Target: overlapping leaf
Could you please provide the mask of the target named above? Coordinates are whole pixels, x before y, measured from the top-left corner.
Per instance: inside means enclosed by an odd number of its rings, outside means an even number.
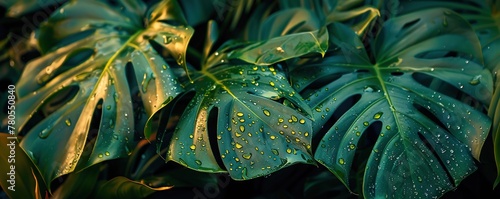
[[[167,161],[172,160],[195,170],[213,172],[226,172],[216,160],[218,155],[231,177],[238,180],[247,179],[263,176],[295,163],[312,163],[311,150],[312,122],[308,116],[311,112],[309,108],[290,85],[282,68],[275,66],[276,62],[314,52],[324,53],[327,41],[326,32],[314,31],[283,36],[225,52],[217,51],[212,59],[211,65],[206,66],[200,71],[194,73],[193,82],[184,85],[186,91],[185,96],[167,106],[167,115],[174,113],[172,108],[184,100],[190,100],[180,117],[168,147]],[[158,132],[157,138],[159,143],[164,143],[169,132]],[[293,103],[296,109],[286,106],[278,101],[284,99]],[[266,60],[260,57],[273,55],[279,59]],[[254,64],[233,64],[238,60],[243,60]],[[186,98],[190,93],[194,95],[192,99]],[[280,55],[288,50],[292,51],[285,55]],[[220,60],[218,65],[212,60]],[[276,51],[277,46],[282,49]],[[266,51],[257,49],[271,49]]]
[[[476,32],[481,42],[485,64],[495,76],[495,91],[492,98],[488,112],[493,121],[492,123],[494,146],[495,150],[494,151],[497,164],[497,170],[500,170],[500,128],[498,125],[500,122],[500,106],[499,108],[500,99],[500,72],[500,1],[496,0],[482,1],[467,0],[457,1],[442,0],[438,1],[432,1],[420,0],[418,1],[403,1],[400,13],[404,13],[431,7],[444,7],[452,9],[456,11],[470,23]],[[500,182],[500,172],[497,172],[497,179],[494,186],[497,186]]]
[[[354,158],[360,142],[375,143],[366,164],[363,183],[363,195],[368,198],[388,197],[395,198],[424,197],[438,197],[459,184],[464,178],[475,170],[474,158],[478,159],[483,144],[488,134],[491,122],[482,112],[454,98],[458,94],[466,95],[486,104],[490,101],[492,90],[492,77],[490,72],[481,65],[481,47],[473,31],[463,19],[451,10],[438,8],[412,13],[387,21],[367,52],[362,43],[352,31],[343,25],[335,24],[330,27],[331,40],[335,45],[333,53],[320,62],[307,64],[293,71],[292,75],[295,86],[305,93],[312,92],[308,99],[314,113],[317,130],[330,121],[334,121],[334,125],[322,127],[329,128],[315,152],[315,159],[327,167],[349,187],[351,183],[349,179]],[[444,82],[448,90],[434,90],[427,84],[438,80]],[[338,111],[345,100],[352,100],[353,105],[343,113]]]
[[[367,31],[372,23],[376,20],[380,13],[378,9],[381,5],[381,1],[375,0],[362,0],[340,1],[336,0],[330,1],[317,0],[307,1],[288,1],[280,1],[280,7],[283,9],[298,7],[306,8],[314,12],[319,19],[326,23],[339,22],[351,25],[352,29],[359,35],[364,35]]]
[[[49,184],[54,178],[72,172],[76,167],[83,168],[103,161],[126,156],[134,146],[134,132],[143,128],[137,121],[152,114],[181,91],[170,67],[155,49],[153,43],[163,49],[181,65],[185,62],[184,54],[193,31],[190,27],[169,25],[165,22],[176,21],[180,24],[185,24],[178,12],[175,1],[163,1],[154,6],[146,15],[145,5],[139,2],[125,0],[117,2],[120,7],[114,7],[101,1],[73,1],[60,8],[40,29],[39,38],[40,47],[45,54],[40,58],[29,63],[18,84],[19,103],[17,128],[28,132],[20,144],[30,155]],[[98,124],[97,138],[92,143],[89,154],[81,155],[86,146],[91,124]],[[45,118],[33,126],[26,126],[34,114],[44,113]]]

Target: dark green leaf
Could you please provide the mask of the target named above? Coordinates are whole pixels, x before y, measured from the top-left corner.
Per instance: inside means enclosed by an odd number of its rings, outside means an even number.
[[[19,95],[17,128],[30,130],[20,145],[27,151],[42,173],[47,183],[58,177],[72,172],[76,166],[83,168],[103,161],[127,156],[134,145],[134,133],[137,128],[141,132],[143,128],[137,121],[152,114],[162,107],[164,102],[171,100],[182,90],[169,66],[151,44],[155,43],[165,50],[181,65],[185,63],[184,54],[193,31],[190,27],[168,25],[165,21],[177,21],[184,25],[183,17],[172,11],[178,9],[174,1],[164,1],[154,6],[146,17],[146,24],[142,24],[145,7],[142,3],[138,5],[131,1],[119,1],[122,10],[97,1],[74,1],[61,8],[41,28],[39,36],[41,47],[46,54],[28,64],[17,86]],[[26,125],[33,115],[41,112],[45,113],[43,120],[32,127]],[[89,156],[81,159],[87,139],[96,139]],[[89,137],[90,128],[99,128],[97,138]],[[48,106],[56,106],[48,111],[44,108]],[[98,127],[90,127],[94,123]]]
[[[98,186],[98,190],[94,193],[93,198],[100,198],[104,199],[113,198],[133,199],[140,198],[145,198],[151,194],[156,192],[170,189],[171,187],[152,188],[139,182],[133,181],[124,177],[116,177],[103,183]]]
[[[310,112],[309,108],[290,86],[283,73],[272,66],[230,65],[223,65],[195,73],[194,82],[184,85],[186,92],[194,92],[194,96],[185,109],[174,131],[167,155],[167,161],[171,160],[198,171],[213,172],[224,172],[217,162],[214,156],[220,156],[231,177],[239,180],[253,178],[269,174],[286,166],[301,162],[311,163],[311,131],[312,121],[305,116]],[[285,98],[293,103],[304,112],[302,113],[275,101]],[[164,142],[165,132],[159,132],[158,143]],[[210,146],[215,138],[218,146]],[[215,147],[217,147],[221,154],[215,154]],[[151,132],[146,131],[147,137],[151,136]],[[212,130],[214,137],[208,137]],[[213,120],[214,124],[208,122]]]
[[[367,163],[364,176],[363,195],[368,198],[386,197],[405,198],[415,196],[429,197],[438,196],[458,185],[464,178],[475,170],[474,158],[479,159],[481,148],[488,134],[491,123],[487,115],[452,97],[463,93],[485,104],[489,103],[492,91],[492,77],[490,72],[475,61],[481,61],[480,45],[473,31],[462,18],[450,10],[437,8],[425,10],[394,18],[386,22],[371,45],[371,52],[366,50],[353,32],[341,24],[334,24],[329,31],[334,45],[332,55],[319,63],[307,64],[293,72],[294,81],[299,89],[310,93],[309,103],[313,108],[317,129],[331,120],[335,121],[321,141],[315,153],[315,159],[322,163],[336,175],[349,187],[349,176],[360,138],[369,139],[362,142],[373,142],[374,146]],[[334,115],[344,101],[358,99],[351,106],[341,115]],[[441,85],[449,86],[449,90],[439,90],[428,84],[437,80],[442,81]],[[320,89],[307,91],[315,87]]]

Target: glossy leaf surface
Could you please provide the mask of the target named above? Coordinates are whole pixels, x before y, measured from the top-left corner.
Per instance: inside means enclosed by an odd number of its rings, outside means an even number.
[[[363,185],[363,193],[366,198],[388,197],[422,197],[440,195],[458,185],[460,181],[475,170],[474,158],[478,159],[483,144],[488,134],[491,123],[487,116],[470,106],[448,95],[447,90],[436,90],[430,84],[434,81],[441,81],[451,89],[466,94],[486,104],[490,101],[492,90],[492,77],[490,72],[473,60],[481,60],[480,45],[473,31],[462,18],[450,10],[438,8],[408,14],[387,21],[375,40],[371,42],[371,51],[367,51],[361,42],[351,30],[340,24],[334,24],[329,31],[334,45],[332,55],[319,62],[304,65],[293,72],[295,86],[309,94],[308,100],[313,110],[317,130],[329,120],[336,122],[331,126],[323,126],[328,129],[315,152],[315,159],[327,167],[349,187],[349,176],[360,138],[374,145],[366,164]],[[351,107],[342,113],[336,112],[345,100],[353,100]]]

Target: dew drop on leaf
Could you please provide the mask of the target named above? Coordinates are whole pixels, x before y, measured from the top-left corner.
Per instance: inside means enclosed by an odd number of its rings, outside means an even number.
[[[472,85],[478,85],[480,82],[480,78],[481,80],[482,75],[478,75],[474,77],[468,82]]]
[[[39,137],[43,139],[48,137],[52,131],[51,127],[50,126],[40,132],[39,135]]]
[[[235,143],[235,146],[237,149],[241,149],[243,146],[241,144],[237,143]]]
[[[67,126],[71,126],[71,120],[69,118],[65,120],[65,122]]]
[[[196,149],[196,145],[191,145],[190,148],[191,150],[195,150]]]
[[[383,114],[383,112],[380,112],[376,113],[373,117],[373,119],[377,119],[376,120],[380,119]]]
[[[163,37],[163,40],[164,44],[168,44],[171,43],[172,39],[171,37],[167,37],[166,35],[161,36]]]
[[[195,160],[195,163],[199,165],[202,165],[202,161],[198,160]]]
[[[243,158],[248,160],[252,157],[252,153],[246,153],[242,155]]]
[[[270,111],[265,109],[263,111],[264,115],[269,116],[270,116]]]
[[[343,158],[339,158],[338,162],[340,163],[338,164],[344,165],[345,164],[345,160]]]

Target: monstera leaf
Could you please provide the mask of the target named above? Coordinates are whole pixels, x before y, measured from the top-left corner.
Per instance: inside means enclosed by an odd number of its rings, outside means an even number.
[[[424,9],[430,7],[444,7],[452,9],[456,11],[470,23],[475,30],[480,40],[483,47],[483,54],[485,62],[485,66],[489,68],[495,76],[495,91],[490,104],[488,112],[493,121],[493,132],[492,136],[494,141],[494,151],[497,164],[497,170],[500,170],[500,128],[498,124],[500,123],[500,108],[498,105],[500,101],[500,90],[498,89],[500,86],[500,16],[500,1],[496,0],[480,1],[467,0],[457,1],[448,1],[444,0],[436,1],[432,1],[418,0],[420,1],[406,2],[403,3],[403,8],[400,12],[402,13],[409,12],[416,9]],[[497,172],[496,187],[500,182],[500,172]]]
[[[491,122],[482,112],[454,98],[458,95],[466,95],[486,104],[490,101],[492,90],[492,77],[490,72],[481,65],[481,47],[475,34],[466,21],[452,10],[437,8],[412,13],[388,20],[381,29],[374,41],[370,42],[370,52],[366,49],[353,31],[340,24],[330,25],[331,41],[334,45],[324,60],[308,63],[294,70],[291,76],[296,88],[300,89],[304,96],[309,93],[308,101],[313,110],[316,129],[326,128],[326,132],[315,152],[315,159],[332,171],[349,188],[353,183],[348,179],[352,172],[353,162],[360,143],[372,143],[373,147],[366,161],[363,180],[363,195],[367,198],[389,197],[394,198],[423,197],[437,197],[456,186],[468,175],[475,171],[474,158],[478,159],[483,144],[488,134]],[[430,84],[440,80],[442,85],[448,86],[443,89],[435,88]]]
[[[169,103],[163,111],[164,119],[173,118],[183,102],[187,102],[179,117],[177,125],[173,132],[159,130],[156,138],[160,144],[158,148],[163,148],[168,136],[172,133],[168,148],[166,161],[174,161],[197,171],[212,172],[228,172],[233,179],[242,180],[267,175],[284,167],[297,163],[314,163],[311,150],[312,122],[310,118],[311,110],[303,100],[290,85],[281,65],[276,63],[284,60],[315,52],[322,53],[326,52],[327,36],[326,31],[315,31],[288,35],[238,47],[232,46],[228,49],[224,48],[214,53],[212,60],[210,65],[205,65],[202,70],[193,72],[193,82],[187,82],[183,84],[185,91],[179,98]],[[152,138],[153,134],[150,122],[147,126],[146,136]],[[281,101],[286,99],[292,103],[293,107],[286,106]]]
[[[76,168],[84,168],[103,161],[126,156],[130,153],[129,149],[134,147],[135,129],[144,129],[137,123],[141,116],[146,117],[152,114],[181,91],[170,66],[155,49],[164,49],[180,64],[184,63],[187,43],[194,31],[189,27],[183,26],[183,18],[176,12],[177,8],[175,1],[162,1],[146,13],[144,3],[123,0],[116,2],[120,7],[113,7],[109,4],[98,1],[72,1],[54,13],[48,21],[42,25],[39,34],[40,47],[45,54],[40,58],[29,63],[17,85],[19,98],[17,128],[27,133],[20,145],[26,150],[40,170],[48,184],[56,177],[72,172]],[[97,126],[97,138],[89,135],[91,126]],[[33,117],[42,114],[43,120],[38,122]],[[89,154],[82,155],[85,147],[90,149]],[[176,27],[165,22],[173,22],[181,25]]]
[[[336,0],[330,1],[317,0],[307,1],[291,1],[282,0],[279,5],[283,9],[298,7],[306,8],[315,13],[317,17],[327,23],[340,22],[351,25],[352,29],[359,35],[363,35],[368,32],[369,26],[381,15],[378,9],[381,5],[381,2],[377,0],[362,0],[340,1]]]

